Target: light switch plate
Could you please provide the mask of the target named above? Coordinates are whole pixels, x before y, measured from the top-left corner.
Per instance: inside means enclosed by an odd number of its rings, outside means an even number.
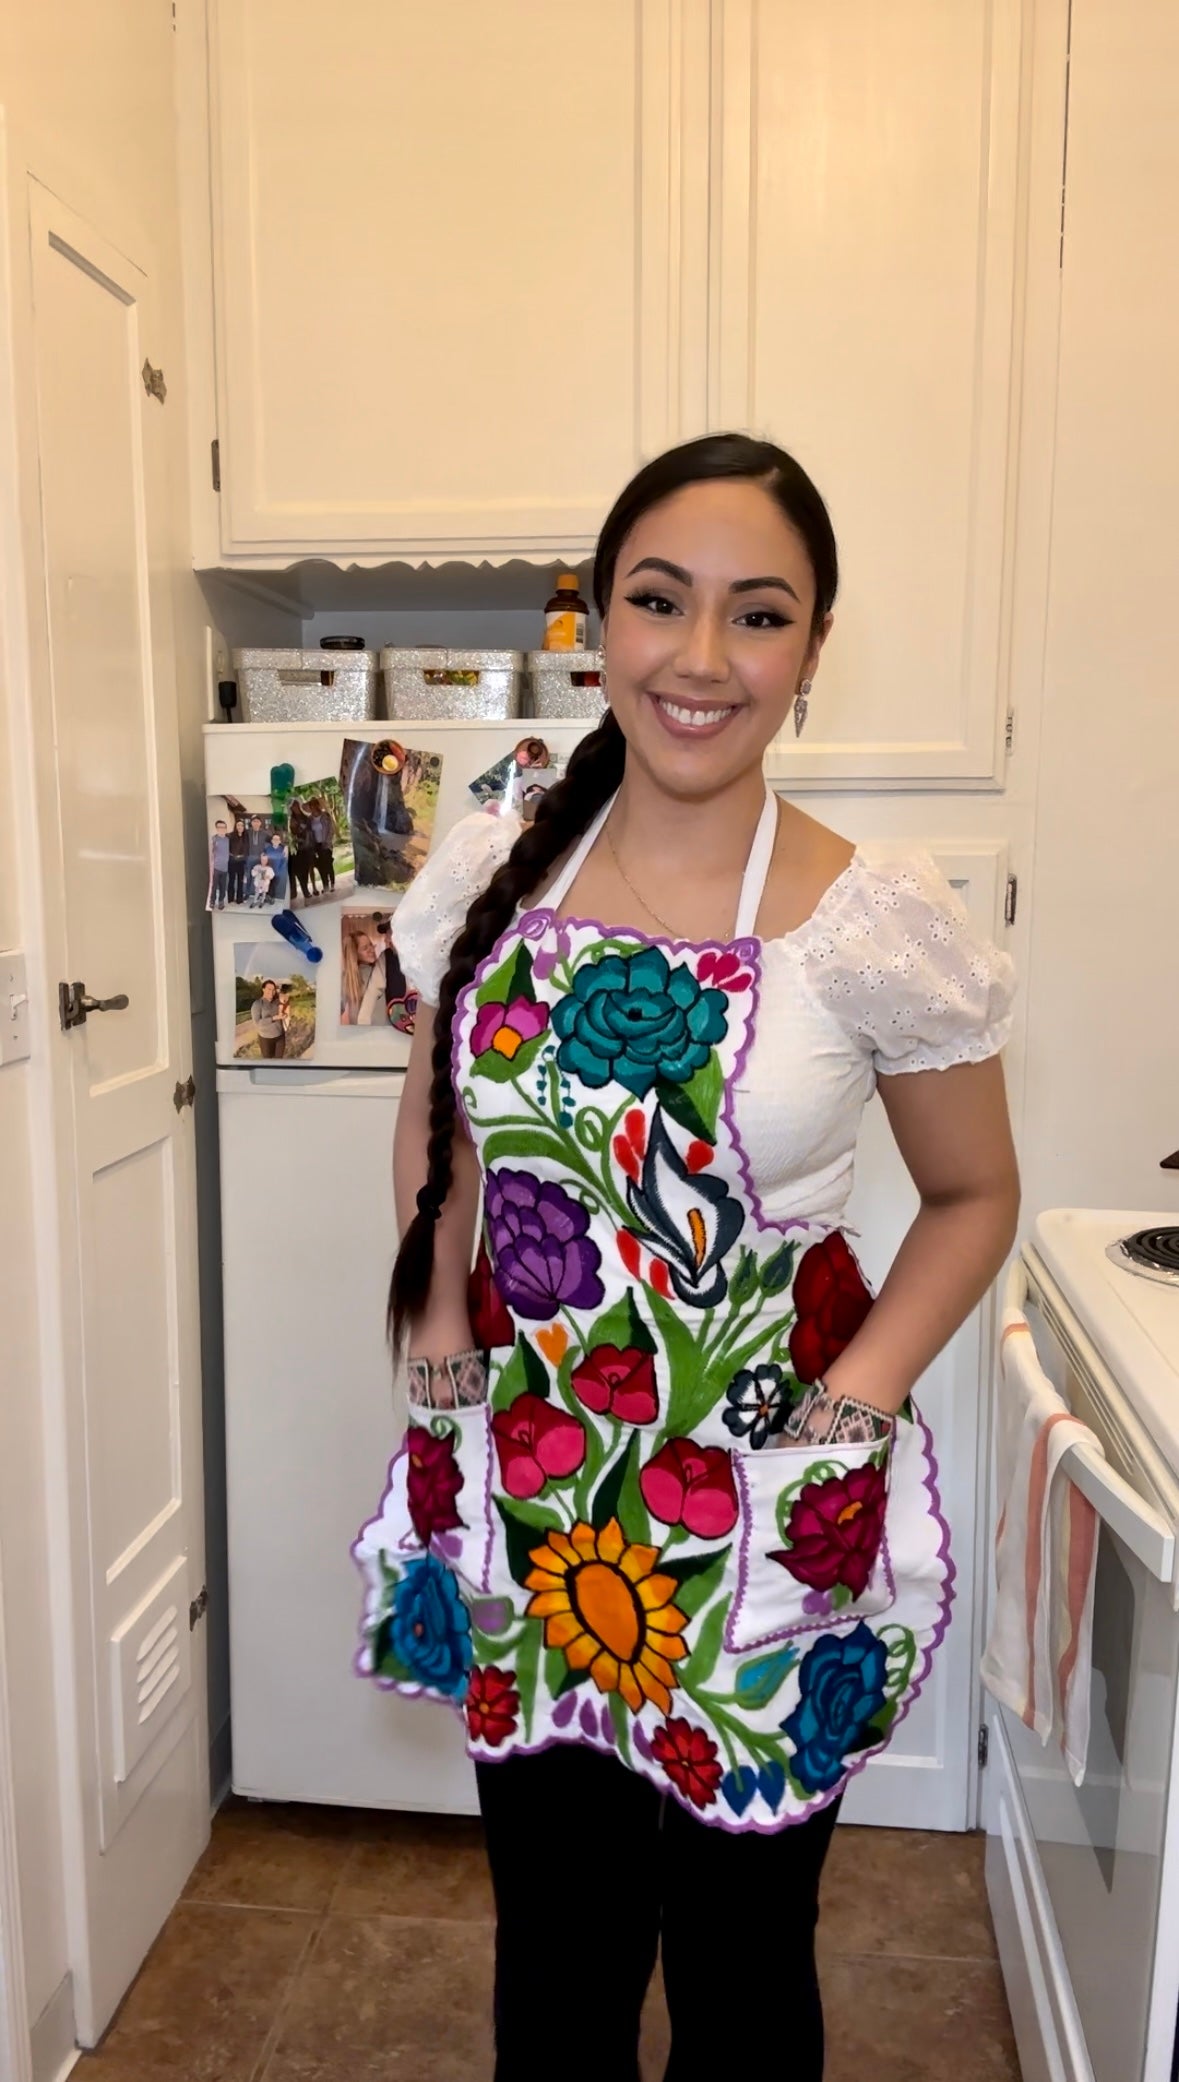
[[[25,956],[19,952],[0,952],[0,1066],[27,1060],[30,1055],[28,1001]]]

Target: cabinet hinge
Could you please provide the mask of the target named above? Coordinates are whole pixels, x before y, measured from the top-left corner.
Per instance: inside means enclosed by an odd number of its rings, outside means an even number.
[[[1018,877],[1014,874],[1009,874],[1006,881],[1006,889],[1004,909],[1004,922],[1009,927],[1013,925],[1016,919],[1018,896]]]
[[[185,1082],[177,1082],[173,1096],[173,1103],[178,1115],[186,1107],[194,1107],[197,1087],[191,1074]]]
[[[149,359],[145,359],[141,372],[141,375],[145,390],[149,396],[156,398],[162,405],[165,401],[168,392],[163,370],[154,368]]]
[[[204,1617],[208,1606],[208,1587],[203,1585],[198,1595],[190,1604],[189,1611],[189,1619],[190,1631],[194,1630],[199,1621]]]
[[[986,1723],[979,1725],[977,1745],[977,1759],[980,1769],[988,1764],[989,1750],[989,1729]]]
[[[1015,714],[1014,707],[1009,707],[1006,714],[1005,727],[1005,753],[1007,757],[1011,756],[1014,748],[1015,728]]]
[[[219,439],[214,438],[211,443],[211,465],[212,487],[215,492],[219,493],[221,488],[220,446]]]

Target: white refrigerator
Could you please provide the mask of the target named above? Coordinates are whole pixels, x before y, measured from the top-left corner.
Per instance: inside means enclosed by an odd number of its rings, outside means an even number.
[[[400,1700],[352,1674],[362,1587],[348,1549],[363,1521],[372,1515],[404,1423],[383,1331],[385,1298],[396,1243],[391,1185],[391,1142],[410,1039],[390,1021],[407,1015],[388,963],[383,990],[368,989],[375,963],[348,957],[374,953],[381,932],[396,946],[396,913],[406,880],[454,821],[479,807],[470,782],[505,760],[525,734],[543,736],[557,769],[589,726],[579,722],[210,725],[205,734],[217,1007],[234,1790],[253,1797],[444,1812],[474,1812],[474,1781],[452,1709]],[[413,824],[382,847],[373,832],[374,796],[352,796],[367,821],[355,847],[338,787],[359,762],[393,739],[417,787],[405,787],[409,817],[375,809],[376,826]],[[282,843],[327,809],[337,828],[330,866],[311,835],[301,854],[311,867],[310,900],[295,902],[294,915],[321,953],[319,962],[308,962],[274,929],[273,919],[289,907],[283,894]],[[245,830],[256,862],[263,838],[279,871],[267,889],[255,885],[251,867],[235,886],[217,878],[213,841]],[[278,1019],[253,1020],[252,1002],[286,991],[286,1033],[271,1051],[266,1028]]]

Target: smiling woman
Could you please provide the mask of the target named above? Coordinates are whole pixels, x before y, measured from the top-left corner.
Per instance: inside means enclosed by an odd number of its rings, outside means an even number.
[[[604,523],[595,566],[610,706],[528,824],[478,815],[454,827],[397,913],[401,959],[424,1004],[399,1112],[394,1174],[403,1239],[390,1292],[393,1333],[409,1337],[415,1421],[380,1508],[354,1549],[367,1589],[358,1669],[382,1684],[463,1704],[498,1894],[497,2077],[634,2075],[640,2009],[661,1929],[677,2079],[749,2069],[760,2042],[706,1993],[715,1983],[718,1933],[734,1910],[776,1932],[790,1903],[792,1941],[779,1949],[792,2077],[819,2082],[823,2031],[812,1941],[822,1860],[847,1779],[884,1748],[920,1688],[947,1622],[952,1579],[929,1434],[908,1397],[915,1382],[989,1285],[1013,1234],[1016,1188],[998,1055],[1008,1029],[1011,965],[980,942],[930,861],[859,850],[765,788],[762,756],[816,676],[838,586],[835,542],[823,499],[795,461],[771,444],[725,434],[683,446],[640,471]],[[878,1080],[921,1207],[881,1293],[874,1301],[841,1227],[862,1111]],[[580,1971],[594,1989],[594,2030],[583,2051],[569,2036],[565,1974],[537,1968],[532,1891],[510,1884],[533,1843],[579,1904]],[[426,1438],[449,1472],[444,1528],[412,1512]],[[572,1854],[571,1816],[596,1815],[594,1861]],[[455,1369],[487,1391],[482,1410],[447,1388]],[[481,1189],[484,1225],[474,1288],[467,1287]]]

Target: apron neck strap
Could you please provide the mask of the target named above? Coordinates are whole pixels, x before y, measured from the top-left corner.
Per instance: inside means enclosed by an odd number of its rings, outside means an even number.
[[[777,796],[767,784],[764,805],[755,831],[742,882],[733,939],[752,937],[770,867],[777,830]],[[606,823],[617,799],[616,790],[591,822],[546,894],[545,909],[558,910]]]

